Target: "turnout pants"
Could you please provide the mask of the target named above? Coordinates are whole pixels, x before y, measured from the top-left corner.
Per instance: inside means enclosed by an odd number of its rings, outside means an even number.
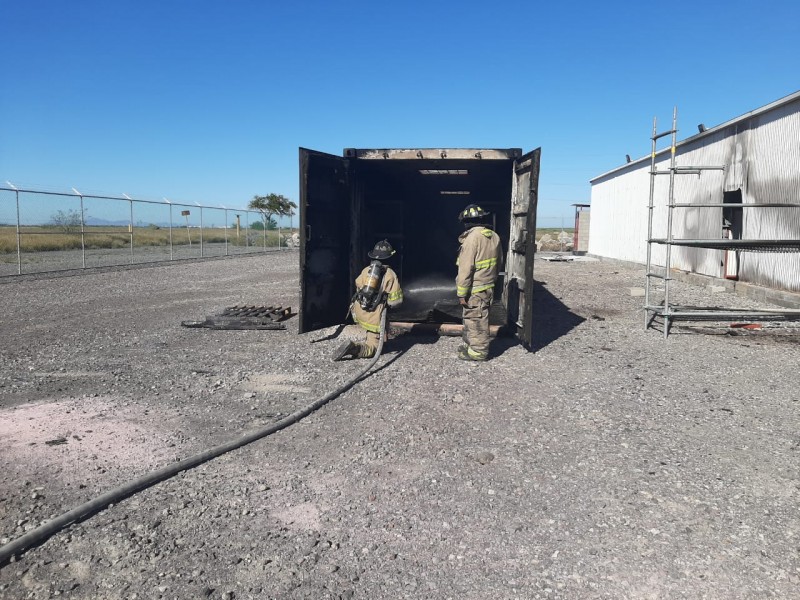
[[[467,305],[463,307],[463,338],[467,345],[467,351],[473,358],[484,359],[488,356],[490,338],[489,329],[489,310],[493,297],[493,290],[489,289],[471,295],[467,300]]]
[[[366,338],[364,342],[357,343],[359,358],[370,358],[375,355],[379,343],[380,335],[379,335],[381,316],[386,309],[385,305],[381,304],[373,311],[369,312],[365,311],[357,304],[353,304],[351,310],[354,321],[362,327],[366,332]]]

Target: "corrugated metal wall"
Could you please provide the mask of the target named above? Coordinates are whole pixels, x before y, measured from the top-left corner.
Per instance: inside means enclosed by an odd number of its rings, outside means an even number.
[[[723,193],[741,189],[743,203],[770,202],[800,203],[800,96],[793,100],[769,110],[735,121],[678,145],[676,162],[680,166],[725,165],[726,171],[706,171],[699,175],[680,175],[675,178],[675,202],[704,203],[722,203]],[[650,162],[647,158],[606,174],[592,181],[589,252],[595,255],[642,263],[646,262],[647,214],[650,180]],[[800,253],[784,254],[741,252],[739,279],[754,284],[800,292]],[[800,239],[800,208],[754,208],[744,210],[743,239]],[[712,208],[675,209],[672,235],[676,238],[720,238],[722,234],[722,209]],[[723,251],[672,246],[672,264],[675,268],[717,277],[722,276]],[[653,237],[666,237],[669,176],[657,176],[656,180]],[[665,253],[662,246],[653,245],[653,263],[664,265]],[[659,171],[669,167],[669,154],[665,151],[656,158]]]

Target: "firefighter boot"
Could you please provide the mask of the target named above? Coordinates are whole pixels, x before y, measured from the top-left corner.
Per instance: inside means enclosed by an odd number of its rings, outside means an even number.
[[[332,361],[339,361],[349,356],[354,358],[358,357],[360,348],[359,345],[351,341],[346,341],[337,348],[332,357]]]
[[[460,346],[458,349],[458,358],[461,360],[482,362],[487,360],[487,355],[483,353],[477,352],[467,345],[468,346]]]

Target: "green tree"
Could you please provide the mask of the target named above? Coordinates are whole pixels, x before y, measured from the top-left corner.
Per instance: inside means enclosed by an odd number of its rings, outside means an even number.
[[[274,229],[277,225],[277,221],[272,217],[288,216],[294,213],[293,209],[297,209],[297,204],[282,195],[271,193],[265,196],[261,196],[255,195],[248,205],[249,209],[260,211],[264,222],[264,226],[268,229]]]

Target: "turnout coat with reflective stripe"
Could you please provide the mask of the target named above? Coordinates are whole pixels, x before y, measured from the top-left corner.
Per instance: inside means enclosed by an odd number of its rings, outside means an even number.
[[[483,226],[477,226],[469,229],[459,236],[460,248],[457,261],[458,273],[456,280],[457,292],[458,297],[467,297],[478,292],[493,288],[495,280],[502,265],[501,243],[498,235],[493,231]]]
[[[380,319],[387,303],[391,308],[400,305],[403,300],[403,294],[397,275],[390,267],[383,265],[384,272],[381,284],[381,294],[386,294],[386,300],[381,300],[373,311],[365,311],[356,300],[352,305],[351,310],[355,322],[368,331],[378,333],[380,329]],[[366,282],[370,267],[366,266],[355,280],[356,291],[361,289]]]

